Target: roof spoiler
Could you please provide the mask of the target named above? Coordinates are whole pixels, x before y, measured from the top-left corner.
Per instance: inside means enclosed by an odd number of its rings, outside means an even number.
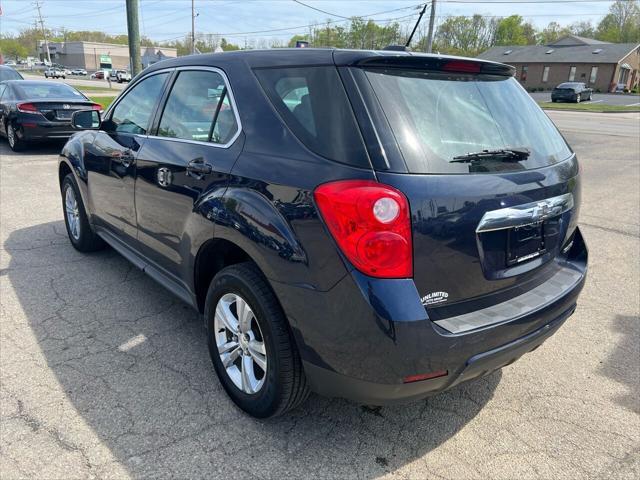
[[[374,68],[394,68],[437,71],[442,71],[456,73],[466,73],[487,74],[505,76],[514,76],[516,72],[515,67],[504,64],[473,59],[432,55],[406,54],[399,53],[394,55],[390,53],[389,55],[373,55],[362,58],[355,59],[348,63],[355,66]]]

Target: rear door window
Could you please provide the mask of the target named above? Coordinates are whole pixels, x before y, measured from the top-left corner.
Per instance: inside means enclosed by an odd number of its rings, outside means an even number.
[[[313,66],[302,68],[282,68],[256,69],[255,74],[271,102],[294,135],[308,148],[315,153],[332,160],[363,167],[370,166],[363,142],[348,99],[336,68],[332,66]]]
[[[157,135],[165,137],[225,144],[229,142],[238,131],[238,123],[229,96],[228,90],[222,75],[218,72],[202,70],[188,70],[180,72],[172,88],[163,111]]]
[[[388,69],[366,70],[366,75],[387,118],[405,160],[408,170],[412,173],[475,173],[530,169],[542,167],[562,161],[571,155],[571,150],[550,120],[514,78],[506,77]],[[454,162],[454,157],[486,150],[496,150],[526,147],[530,152],[528,159],[506,161],[502,160],[467,163]]]

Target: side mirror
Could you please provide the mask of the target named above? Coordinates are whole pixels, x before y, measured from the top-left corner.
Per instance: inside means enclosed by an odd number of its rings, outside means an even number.
[[[101,119],[100,112],[96,110],[78,110],[73,113],[71,119],[71,123],[73,128],[79,130],[96,130],[100,129],[102,123]]]

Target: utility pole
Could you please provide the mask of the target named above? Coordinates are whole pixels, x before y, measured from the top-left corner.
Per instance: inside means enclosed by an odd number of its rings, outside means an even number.
[[[416,31],[424,14],[426,10],[427,4],[425,3],[414,27],[405,45],[405,47],[409,47],[409,46]]]
[[[428,36],[427,49],[427,53],[432,53],[433,36],[434,30],[435,13],[436,7],[436,0],[432,0],[431,5],[431,11],[429,25]]]
[[[195,11],[195,0],[191,0],[191,54],[195,54],[195,20],[196,16]]]
[[[140,51],[140,40],[138,14],[139,11],[138,0],[126,0],[127,23],[131,69],[132,76],[134,76],[141,71]]]
[[[51,64],[51,60],[48,42],[41,12],[41,4],[38,0],[32,4],[37,8],[38,12],[39,21],[43,36],[46,53],[46,57],[48,61],[49,64]]]

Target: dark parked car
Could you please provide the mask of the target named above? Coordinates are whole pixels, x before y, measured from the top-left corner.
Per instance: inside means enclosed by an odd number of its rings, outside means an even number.
[[[70,124],[73,111],[89,109],[101,110],[102,106],[91,101],[75,89],[65,84],[40,81],[20,80],[0,83],[0,135],[6,137],[11,148],[15,151],[23,150],[30,143],[48,140],[66,139],[75,132]]]
[[[11,80],[23,80],[22,75],[13,68],[5,65],[0,65],[0,82]]]
[[[245,411],[260,418],[280,414],[303,402],[309,390],[375,405],[418,399],[501,368],[544,343],[574,311],[587,269],[587,249],[577,225],[581,185],[577,158],[550,120],[518,84],[511,66],[484,61],[418,54],[317,49],[278,49],[183,57],[155,63],[134,80],[101,118],[99,112],[77,112],[73,119],[80,129],[94,128],[72,136],[61,153],[58,173],[69,240],[78,251],[89,252],[108,244],[203,315],[213,365],[227,394]]]
[[[590,101],[592,98],[593,90],[585,85],[584,83],[578,82],[567,82],[559,85],[552,90],[551,96],[552,102],[574,102],[579,103],[582,101]]]

